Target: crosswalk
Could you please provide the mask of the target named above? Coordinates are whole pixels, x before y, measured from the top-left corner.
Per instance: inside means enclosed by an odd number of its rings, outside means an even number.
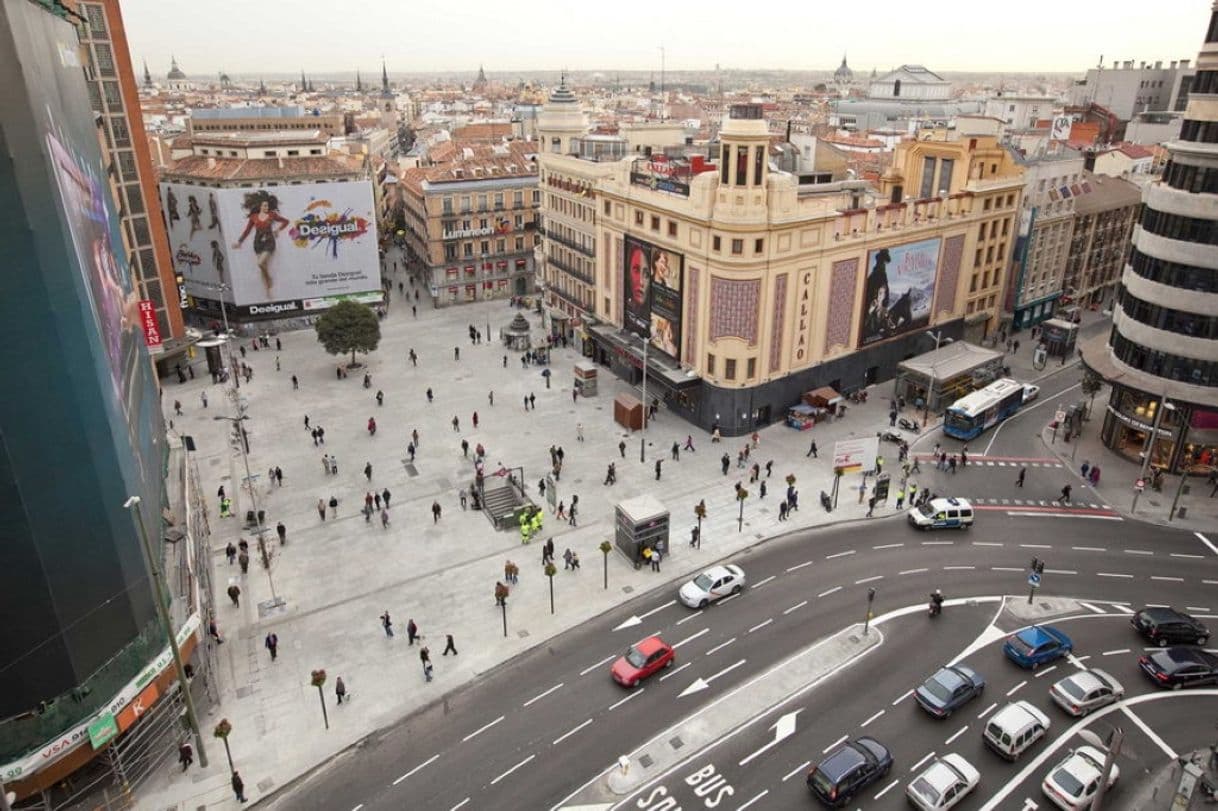
[[[1049,499],[982,498],[972,498],[965,496],[974,506],[982,505],[1012,507],[1043,507],[1103,510],[1113,510],[1110,505],[1100,503],[1077,501],[1073,501],[1068,504],[1063,504],[1055,500]]]
[[[1065,464],[1058,459],[1050,458],[990,457],[981,456],[977,457],[969,456],[966,468],[972,467],[1047,468],[1064,468]],[[911,454],[916,457],[920,466],[928,462],[931,467],[922,469],[935,469],[935,459],[934,454]]]

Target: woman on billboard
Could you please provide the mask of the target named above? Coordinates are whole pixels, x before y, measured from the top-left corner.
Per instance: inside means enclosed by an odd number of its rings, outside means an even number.
[[[255,234],[253,242],[254,251],[268,299],[271,298],[273,281],[269,267],[270,261],[276,249],[276,235],[289,225],[289,221],[278,213],[278,198],[263,189],[245,194],[243,204],[248,213],[247,224],[234,246],[238,250],[252,230]],[[275,224],[280,225],[276,231]]]
[[[196,232],[202,228],[200,219],[202,214],[201,209],[195,195],[189,195],[188,200],[187,215],[191,225],[190,238],[193,238]]]

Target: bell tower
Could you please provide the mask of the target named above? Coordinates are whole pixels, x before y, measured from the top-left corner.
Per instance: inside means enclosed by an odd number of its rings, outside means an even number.
[[[769,132],[760,104],[736,104],[731,107],[720,131],[719,164],[720,181],[717,194],[716,215],[740,221],[750,221],[766,217],[766,186],[768,171]]]

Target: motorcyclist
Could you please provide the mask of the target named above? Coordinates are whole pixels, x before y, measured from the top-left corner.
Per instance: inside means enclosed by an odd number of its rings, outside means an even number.
[[[930,607],[932,615],[935,616],[941,614],[943,601],[944,599],[941,590],[937,589],[932,593],[930,595]]]

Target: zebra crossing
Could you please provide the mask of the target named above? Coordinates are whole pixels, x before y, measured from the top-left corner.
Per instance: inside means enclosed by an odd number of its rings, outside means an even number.
[[[964,496],[971,504],[979,506],[984,505],[1010,507],[1045,507],[1071,509],[1112,510],[1110,505],[1099,503],[1079,501],[1072,501],[1068,504],[1064,504],[1054,499],[985,498],[975,498]]]

